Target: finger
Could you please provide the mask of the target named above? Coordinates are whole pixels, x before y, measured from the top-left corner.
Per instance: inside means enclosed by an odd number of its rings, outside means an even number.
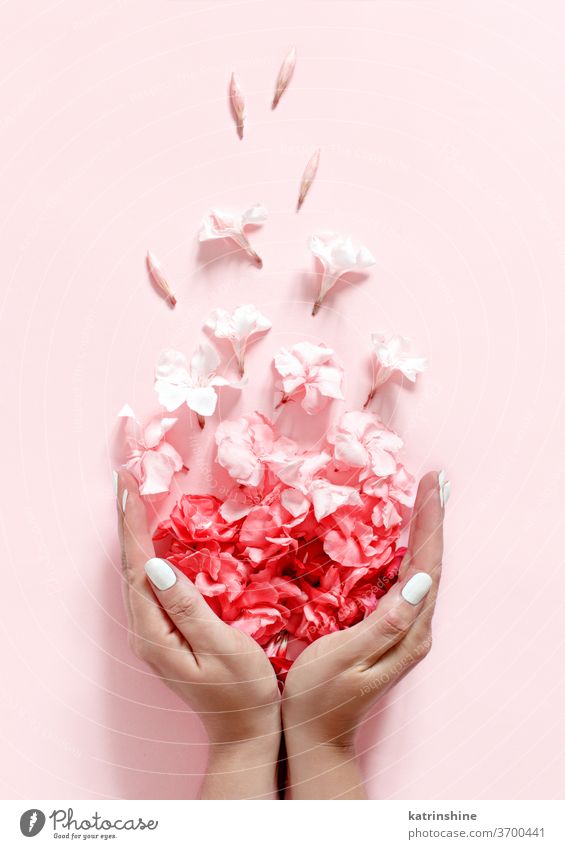
[[[422,574],[428,574],[431,579],[431,586],[422,603],[417,615],[400,640],[396,640],[384,651],[376,651],[373,657],[373,665],[386,655],[387,665],[400,664],[409,668],[429,651],[431,644],[431,624],[435,608],[441,575],[443,551],[443,523],[445,499],[441,491],[442,480],[435,471],[424,476],[419,485],[411,527],[408,551],[401,568],[399,579],[404,585],[409,585],[413,577]],[[381,613],[386,614],[386,602],[392,591],[380,603],[372,617]],[[391,646],[395,646],[394,650],[390,651]]]
[[[124,591],[130,631],[134,639],[152,641],[161,644],[170,630],[170,623],[155,599],[145,580],[144,563],[154,555],[154,547],[147,523],[146,508],[139,494],[137,482],[130,473],[121,471],[118,477],[118,492],[117,496],[119,529],[122,546],[122,562]]]
[[[418,571],[427,571],[431,573],[441,567],[443,551],[443,533],[444,499],[440,482],[440,476],[443,472],[429,472],[422,478],[419,485],[410,526],[408,550],[400,569],[399,578],[402,579],[411,573]]]
[[[229,653],[230,645],[226,630],[230,627],[217,617],[193,583],[182,573],[165,560],[155,557],[145,562],[145,572],[152,590],[170,619],[185,638],[196,656]]]

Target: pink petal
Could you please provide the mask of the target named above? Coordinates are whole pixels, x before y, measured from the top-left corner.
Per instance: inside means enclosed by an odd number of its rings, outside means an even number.
[[[140,488],[140,494],[145,495],[165,493],[169,491],[173,473],[182,466],[182,459],[179,465],[167,452],[163,452],[150,450],[144,453],[141,463],[142,478]]]
[[[345,505],[356,506],[362,505],[362,500],[357,490],[354,487],[334,485],[325,480],[315,480],[312,484],[310,491],[311,495],[316,519],[319,521],[335,512],[336,510]]]

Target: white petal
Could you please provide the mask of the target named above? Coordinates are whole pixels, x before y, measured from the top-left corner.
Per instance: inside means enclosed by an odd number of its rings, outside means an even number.
[[[319,368],[316,382],[319,390],[324,396],[336,399],[344,400],[344,397],[341,386],[343,375],[343,370],[339,367],[323,365]]]
[[[120,410],[117,415],[120,418],[132,418],[137,421],[136,417],[133,410],[129,404],[125,404]]]
[[[202,343],[195,351],[192,357],[190,367],[190,374],[192,381],[195,385],[205,385],[208,381],[209,377],[214,373],[220,361],[218,354],[212,346],[206,343]]]
[[[186,397],[186,402],[190,409],[196,413],[203,416],[211,416],[215,412],[217,401],[217,395],[213,387],[207,386],[205,387],[196,387],[187,390]]]
[[[190,378],[188,372],[186,357],[180,352],[173,349],[164,350],[158,359],[155,371],[155,376],[157,380],[166,380],[179,385],[190,385]]]
[[[267,209],[260,205],[255,205],[245,211],[242,216],[242,222],[244,226],[247,224],[258,224],[263,223],[267,220],[268,214]]]
[[[417,374],[423,372],[427,366],[427,362],[426,358],[405,357],[399,363],[398,367],[402,374],[408,379],[413,382],[415,382]]]
[[[232,325],[230,313],[226,310],[217,308],[213,310],[209,318],[205,323],[205,327],[211,330],[217,338],[230,338],[232,334]]]
[[[167,411],[171,412],[177,409],[186,401],[187,393],[190,389],[185,385],[176,385],[165,380],[157,380],[155,383],[155,388],[159,402]]]
[[[285,348],[281,348],[275,355],[274,360],[275,366],[280,375],[284,377],[291,376],[304,376],[304,369],[300,360]]]
[[[364,268],[372,266],[376,264],[376,259],[369,250],[369,249],[364,246],[359,248],[357,255],[356,262],[357,267]]]

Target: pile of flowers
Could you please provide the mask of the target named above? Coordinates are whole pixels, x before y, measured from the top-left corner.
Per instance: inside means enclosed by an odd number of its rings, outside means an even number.
[[[266,651],[282,679],[291,663],[285,654],[290,637],[306,643],[359,622],[374,610],[379,599],[395,583],[404,550],[398,543],[412,503],[413,480],[398,458],[403,441],[374,414],[366,412],[346,412],[330,429],[322,446],[315,451],[301,451],[296,443],[279,433],[270,419],[259,413],[220,423],[216,431],[217,461],[227,472],[233,484],[223,500],[213,495],[184,494],[167,520],[161,523],[154,534],[164,556],[192,580],[219,617],[253,637]]]

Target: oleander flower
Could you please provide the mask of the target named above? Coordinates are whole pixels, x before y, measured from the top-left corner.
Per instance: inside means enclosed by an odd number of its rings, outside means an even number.
[[[214,348],[208,344],[200,344],[192,356],[189,366],[184,355],[177,351],[170,349],[163,352],[158,361],[155,372],[155,387],[160,404],[169,412],[176,410],[184,403],[196,414],[200,427],[204,428],[205,418],[214,414],[217,403],[216,387],[225,386],[240,389],[244,383],[230,380],[217,374],[220,359]]]
[[[258,487],[263,481],[266,468],[265,460],[272,453],[276,438],[272,423],[267,417],[259,413],[233,420],[224,421],[216,428],[217,459],[219,463],[237,483],[252,487]]]
[[[318,345],[308,342],[302,342],[294,345],[291,349],[281,348],[274,358],[274,365],[281,378],[276,387],[283,393],[278,407],[292,400],[299,400],[302,407],[310,416],[319,413],[327,404],[330,399],[343,399],[342,387],[343,367],[336,361],[334,351],[323,344]]]
[[[392,475],[397,471],[398,465],[397,454],[403,444],[399,436],[387,427],[377,416],[364,412],[351,411],[344,414],[336,425],[331,428],[327,438],[333,449],[334,460],[340,468],[357,469],[361,470],[361,481],[372,475],[379,477]]]
[[[167,418],[160,415],[154,416],[144,428],[129,405],[125,405],[118,414],[125,422],[125,439],[126,459],[124,466],[138,480],[140,495],[152,495],[169,492],[174,473],[180,471],[184,465],[182,458],[173,446],[165,441],[165,436],[178,420],[174,418]]]
[[[330,290],[343,275],[349,272],[362,270],[375,264],[376,260],[366,246],[355,246],[349,236],[343,236],[333,232],[320,232],[312,236],[310,240],[310,250],[323,266],[323,276],[318,296],[313,306],[312,315],[316,315],[324,299]]]
[[[236,358],[240,375],[243,376],[246,350],[251,340],[269,331],[273,324],[252,304],[240,305],[231,313],[223,309],[215,309],[204,325],[219,339],[227,339],[232,345]]]
[[[410,356],[406,350],[411,342],[406,338],[396,334],[389,335],[379,332],[371,335],[375,360],[375,369],[371,389],[364,405],[365,409],[373,398],[376,392],[392,375],[396,370],[410,381],[414,383],[418,374],[425,370],[427,363],[426,358]]]
[[[261,269],[262,260],[250,244],[249,240],[244,231],[247,226],[263,224],[267,219],[267,210],[262,206],[256,205],[246,210],[240,215],[217,210],[213,210],[202,222],[198,237],[200,242],[219,239],[232,239]]]

